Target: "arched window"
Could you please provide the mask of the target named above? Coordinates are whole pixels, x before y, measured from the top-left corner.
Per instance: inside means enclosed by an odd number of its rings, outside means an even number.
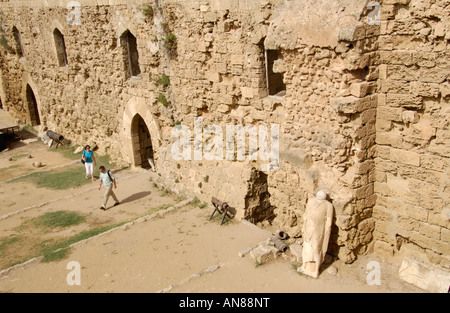
[[[139,65],[139,56],[137,48],[137,41],[135,36],[128,30],[120,37],[121,44],[123,51],[124,60],[125,68],[130,77],[139,77],[140,73],[141,73]]]
[[[69,65],[68,64],[68,62],[67,57],[65,44],[64,37],[60,31],[56,28],[53,33],[53,35],[55,43],[56,51],[57,55],[58,63],[60,67]]]
[[[15,50],[18,56],[21,57],[23,56],[23,48],[21,40],[21,36],[19,31],[14,25],[13,30],[13,35],[15,42]]]

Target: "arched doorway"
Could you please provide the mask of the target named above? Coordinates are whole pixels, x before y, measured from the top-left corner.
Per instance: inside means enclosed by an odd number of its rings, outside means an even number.
[[[27,83],[26,92],[26,101],[29,114],[29,120],[31,125],[33,126],[40,125],[40,120],[37,101],[34,93],[30,85],[28,84]]]
[[[143,118],[137,113],[133,118],[131,125],[131,134],[133,147],[134,161],[135,166],[140,166],[144,168],[149,169],[155,170],[154,161],[153,147],[150,132]]]

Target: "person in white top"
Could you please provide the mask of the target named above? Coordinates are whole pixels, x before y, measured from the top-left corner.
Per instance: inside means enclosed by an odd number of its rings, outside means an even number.
[[[99,171],[100,169],[100,182],[99,191],[101,188],[103,183],[103,186],[104,184],[106,190],[104,195],[102,207],[99,209],[106,210],[106,205],[108,200],[111,195],[115,202],[114,206],[116,206],[120,203],[112,189],[114,185],[114,189],[117,189],[116,180],[113,174],[103,166],[100,166]]]

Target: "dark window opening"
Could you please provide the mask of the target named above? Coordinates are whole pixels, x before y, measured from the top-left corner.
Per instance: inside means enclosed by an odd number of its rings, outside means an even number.
[[[139,56],[137,48],[137,39],[130,31],[126,31],[121,37],[121,45],[124,51],[124,62],[126,71],[130,77],[138,77],[141,73],[139,65]]]
[[[30,85],[27,85],[26,90],[26,100],[28,108],[29,113],[30,123],[33,126],[40,125],[40,119],[38,110],[38,106],[35,95]]]
[[[0,99],[0,109],[3,109],[3,106],[1,96]]]
[[[55,44],[58,62],[58,63],[60,67],[67,66],[68,64],[67,56],[66,52],[66,48],[65,44],[64,37],[61,32],[57,29],[55,29],[53,33]]]
[[[275,50],[266,50],[266,74],[267,86],[269,95],[273,95],[282,94],[286,90],[286,86],[283,81],[283,74],[274,72],[273,68],[275,61],[279,59],[280,55],[279,51]]]
[[[13,35],[15,42],[15,50],[18,56],[21,57],[23,56],[23,48],[21,40],[21,36],[19,30],[15,27],[13,27]]]

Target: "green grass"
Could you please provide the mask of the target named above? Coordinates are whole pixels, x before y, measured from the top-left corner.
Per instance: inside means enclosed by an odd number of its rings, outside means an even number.
[[[69,159],[72,160],[81,160],[82,152],[78,153],[79,154],[74,154],[76,147],[71,145],[67,145],[65,146],[60,147],[62,148],[54,149],[48,149],[51,151],[61,153],[64,157]],[[97,164],[97,168],[93,169],[98,172],[98,167],[103,164],[106,168],[110,163],[110,159],[108,155],[101,156],[94,152],[94,156],[96,160]]]
[[[170,190],[165,188],[162,188],[161,191],[160,196],[163,197],[172,195],[174,193]]]
[[[96,236],[109,230],[114,228],[119,227],[129,222],[129,221],[122,222],[93,229],[82,232],[67,239],[46,247],[40,251],[40,255],[44,256],[42,262],[46,263],[61,260],[65,258],[69,255],[71,248],[69,246],[80,241]],[[166,204],[150,209],[145,215],[157,212],[161,210],[165,210],[171,206],[171,205]]]
[[[75,167],[69,168],[65,170],[54,172],[56,171],[36,172],[12,180],[8,183],[19,182],[30,182],[34,184],[39,188],[45,188],[57,190],[63,190],[71,188],[78,187],[82,186],[91,182],[91,180],[86,179],[85,176],[84,170],[81,165],[80,167]]]
[[[15,236],[0,238],[0,253],[3,249],[4,250],[9,246],[19,241],[20,239],[20,237],[13,235]]]
[[[165,108],[168,104],[168,102],[164,94],[160,93],[158,96],[158,100],[157,98],[158,102],[159,102],[165,106]]]
[[[121,226],[127,222],[121,222],[121,223],[109,225],[107,226],[96,228],[82,232],[69,238],[53,244],[42,249],[39,254],[44,256],[42,262],[46,263],[61,260],[67,257],[70,252],[70,245],[89,238],[100,234],[105,232],[109,230]]]
[[[31,154],[27,153],[21,153],[23,154],[16,155],[12,157],[14,160],[17,160],[22,158],[27,157]]]
[[[61,147],[57,149],[48,149],[51,151],[57,152],[63,155],[64,157],[72,160],[81,159],[81,156],[82,152],[78,154],[74,154],[74,152],[76,148],[74,146],[68,145],[61,146]]]
[[[7,264],[6,268],[22,263],[32,258],[39,256],[43,256],[41,262],[46,263],[59,261],[67,258],[71,251],[71,245],[95,236],[121,226],[132,220],[129,220],[84,231],[65,239],[56,240],[54,239],[48,239],[41,241],[37,238],[30,239],[30,241],[37,240],[33,247],[30,246],[27,250],[27,255],[23,255],[19,258],[13,256],[13,262]],[[39,226],[42,225],[52,227],[60,227],[74,225],[81,222],[85,219],[75,212],[59,211],[59,212],[44,214],[36,218],[22,224],[19,230],[23,232],[27,231],[26,226],[31,224]],[[8,247],[13,249],[15,244],[21,244],[22,237],[18,236],[0,238],[0,253]],[[165,204],[160,206],[152,208],[146,212],[143,216],[167,209],[172,205]]]
[[[161,85],[164,87],[166,87],[170,85],[170,80],[169,76],[165,75],[164,73],[160,78],[156,79],[155,82],[156,84]]]
[[[31,125],[25,125],[23,128],[23,130],[33,134],[36,135],[38,135],[38,131],[34,129]]]
[[[193,198],[193,199],[189,204],[193,206],[197,206],[199,205],[201,201],[196,197]]]
[[[29,222],[38,227],[52,228],[63,228],[76,225],[86,221],[86,218],[76,212],[64,211],[58,211],[46,213],[38,217],[34,218],[29,221],[25,222],[25,224]]]

